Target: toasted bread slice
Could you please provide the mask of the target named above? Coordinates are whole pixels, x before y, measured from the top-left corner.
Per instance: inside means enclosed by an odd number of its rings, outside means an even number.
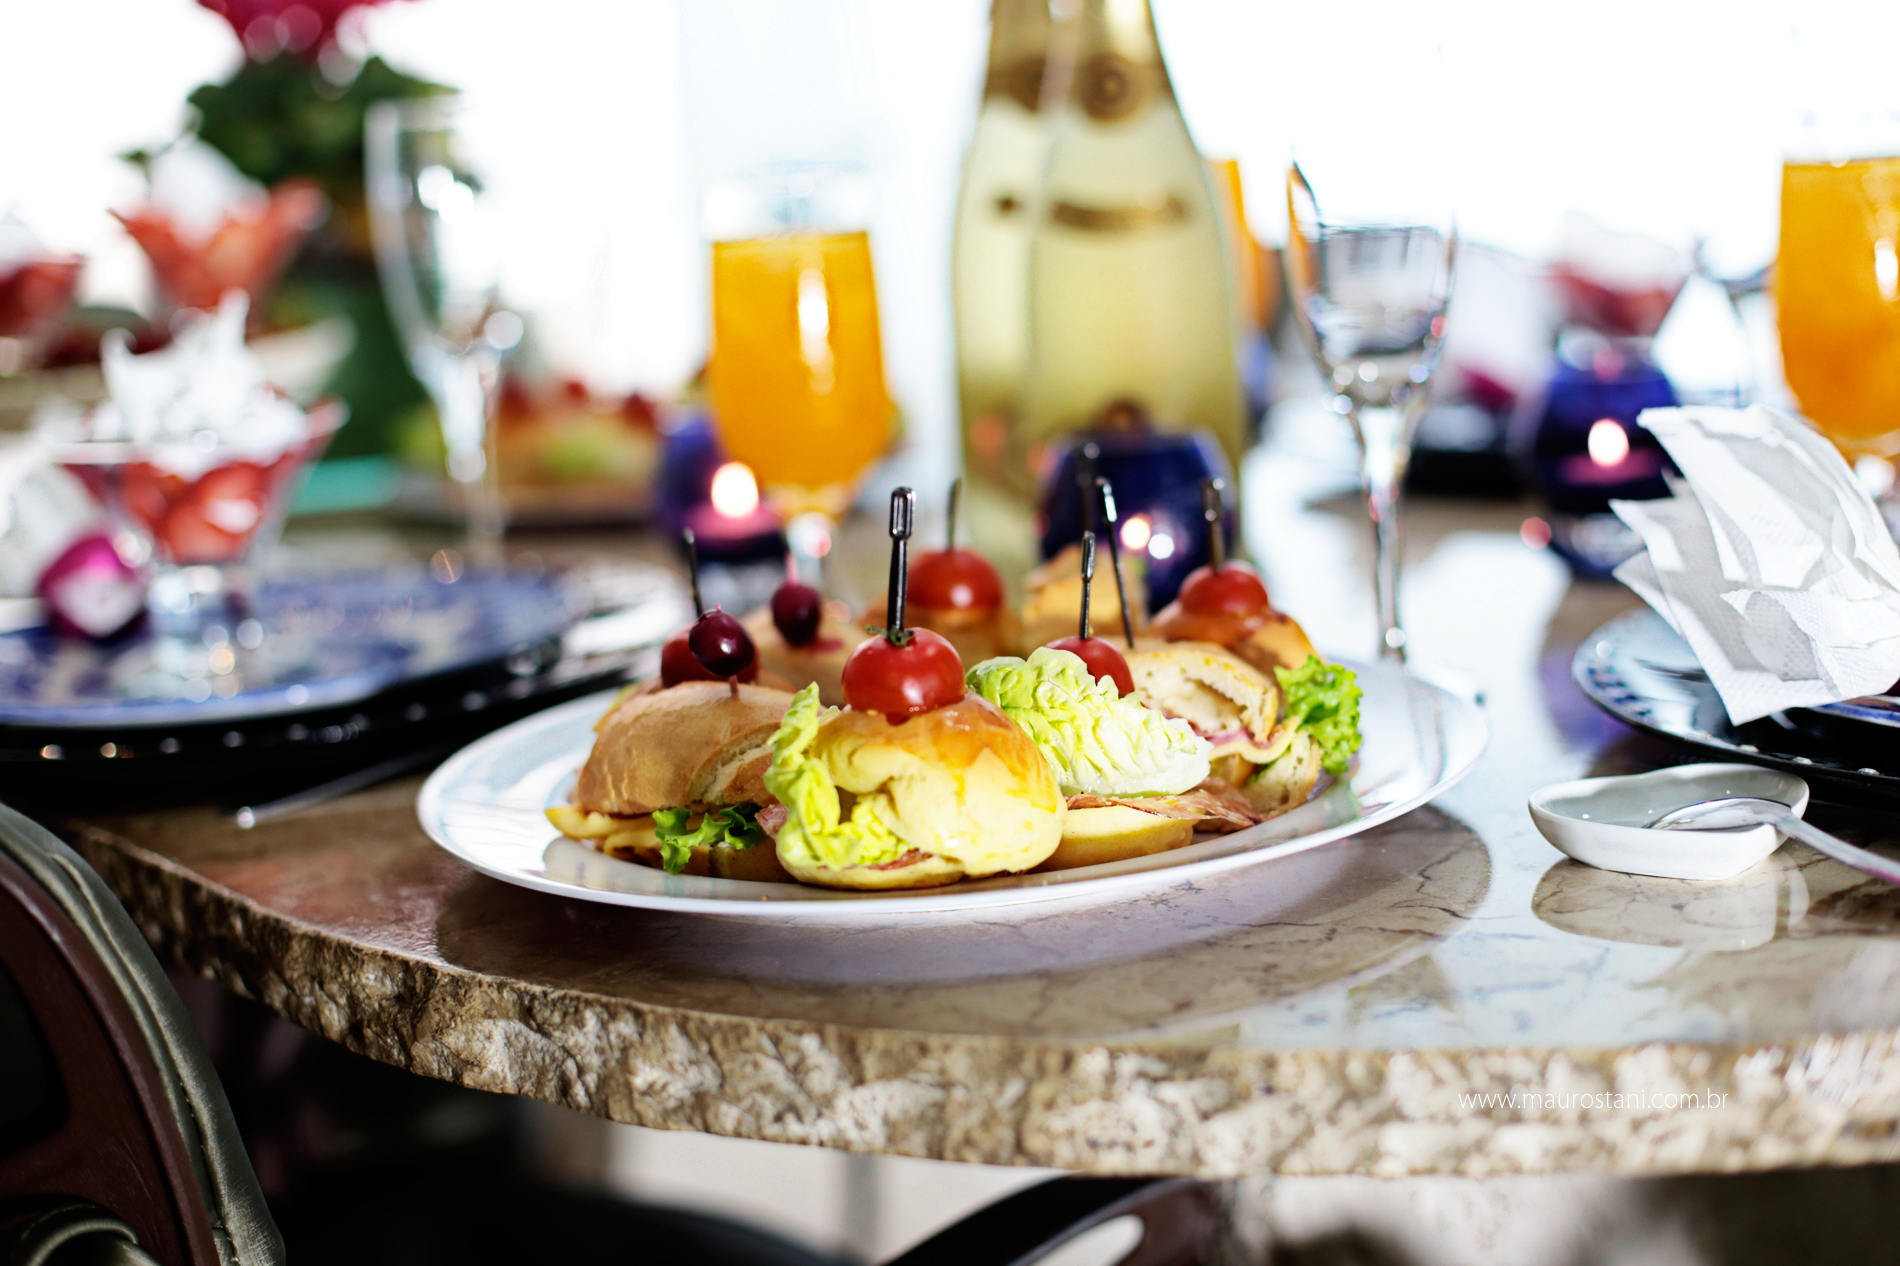
[[[1124,804],[1066,810],[1061,839],[1055,852],[1036,869],[1044,871],[1073,868],[1143,856],[1182,847],[1192,842],[1196,820],[1159,816]]]
[[[1319,746],[1306,731],[1296,731],[1284,753],[1267,765],[1242,790],[1250,806],[1265,817],[1276,816],[1304,804],[1319,780],[1323,752]]]
[[[875,866],[861,865],[841,867],[793,862],[789,868],[791,875],[799,881],[825,887],[864,890],[889,890],[932,887],[953,883],[965,877],[964,867],[953,859],[914,850],[893,862]]]
[[[603,854],[663,870],[663,855],[652,814],[625,817],[586,811],[570,806],[557,806],[546,811],[550,822],[566,836],[582,841]],[[791,876],[781,866],[769,839],[749,848],[739,849],[725,845],[695,846],[685,867],[677,873],[763,882],[791,882]]]

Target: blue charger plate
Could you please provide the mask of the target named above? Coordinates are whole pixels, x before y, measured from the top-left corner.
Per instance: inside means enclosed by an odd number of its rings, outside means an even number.
[[[205,647],[206,667],[183,674],[162,667],[155,639],[138,632],[102,645],[59,636],[44,627],[0,636],[0,725],[43,728],[149,727],[238,721],[333,708],[364,699],[403,683],[515,659],[538,658],[586,612],[586,597],[554,576],[472,570],[446,583],[420,567],[413,571],[340,576],[268,584],[253,601],[256,626],[234,630],[222,647]]]
[[[1781,712],[1739,727],[1731,724],[1720,699],[1689,645],[1655,611],[1643,606],[1616,617],[1583,641],[1572,662],[1572,677],[1594,704],[1625,723],[1726,759],[1767,765],[1851,791],[1900,798],[1900,698],[1877,696]]]

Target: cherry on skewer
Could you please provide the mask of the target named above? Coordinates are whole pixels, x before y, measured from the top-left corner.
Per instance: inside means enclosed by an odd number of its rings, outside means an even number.
[[[1180,588],[1177,599],[1182,611],[1203,615],[1248,615],[1269,608],[1269,597],[1264,584],[1249,565],[1226,561],[1223,523],[1222,480],[1210,478],[1203,482],[1203,514],[1208,530],[1209,564],[1191,572]]]
[[[1111,483],[1105,478],[1097,478],[1094,483],[1100,494],[1111,565],[1115,581],[1122,625],[1129,650],[1134,649],[1134,635],[1129,603],[1119,556],[1118,513]]]
[[[1095,679],[1112,681],[1120,695],[1126,696],[1134,690],[1131,672],[1124,657],[1110,641],[1092,636],[1090,603],[1095,566],[1096,540],[1094,531],[1085,531],[1082,540],[1082,597],[1077,636],[1058,639],[1048,644],[1053,649],[1069,651],[1079,657]]]
[[[976,551],[956,547],[956,529],[963,482],[959,477],[951,486],[946,544],[944,550],[921,553],[910,567],[907,596],[919,606],[942,610],[994,611],[1002,606],[1003,594],[1001,578],[992,564]]]
[[[774,624],[788,645],[803,648],[816,640],[822,619],[823,596],[817,589],[798,581],[792,560],[787,556],[787,578],[773,594],[770,605],[771,615]]]
[[[848,657],[841,676],[846,703],[855,710],[882,713],[895,725],[919,713],[958,702],[965,694],[962,664],[953,645],[932,630],[905,628],[906,600],[909,579],[908,544],[914,517],[914,492],[906,486],[893,491],[889,531],[893,543],[887,597],[888,627],[867,630],[878,635],[859,644]]]
[[[694,680],[718,680],[730,682],[736,695],[739,680],[754,681],[758,670],[756,652],[749,635],[739,621],[719,608],[707,613],[701,600],[695,534],[689,529],[681,534],[687,551],[690,589],[697,617],[693,625],[671,637],[662,649],[661,675],[663,687]]]

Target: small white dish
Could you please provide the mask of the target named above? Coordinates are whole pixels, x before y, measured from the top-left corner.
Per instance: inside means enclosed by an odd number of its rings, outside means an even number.
[[[1571,858],[1598,868],[1633,874],[1696,880],[1726,880],[1739,875],[1772,854],[1783,839],[1773,826],[1763,825],[1726,830],[1655,830],[1646,825],[1674,810],[1700,802],[1729,797],[1756,797],[1787,804],[1797,816],[1804,814],[1810,790],[1801,777],[1760,766],[1726,763],[1697,763],[1628,776],[1584,779],[1547,786],[1532,795],[1528,807],[1541,834]]]

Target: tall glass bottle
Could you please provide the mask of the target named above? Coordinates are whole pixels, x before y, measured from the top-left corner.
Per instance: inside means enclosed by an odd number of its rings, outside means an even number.
[[[1004,468],[1009,438],[1020,416],[1020,393],[1028,356],[1027,266],[1033,207],[1045,153],[1046,130],[1039,110],[1051,33],[1048,0],[994,0],[987,77],[978,118],[965,158],[953,235],[952,278],[960,405],[967,468],[981,483],[1011,485]]]
[[[1067,93],[1053,117],[1029,262],[1030,365],[1025,382],[1023,423],[1015,433],[1019,471],[1031,480],[1037,447],[1054,437],[1090,427],[1109,413],[1127,417],[1131,403],[1160,430],[1209,432],[1237,465],[1245,435],[1244,401],[1236,356],[1237,333],[1229,254],[1204,165],[1180,113],[1162,58],[1148,0],[1080,0]]]

